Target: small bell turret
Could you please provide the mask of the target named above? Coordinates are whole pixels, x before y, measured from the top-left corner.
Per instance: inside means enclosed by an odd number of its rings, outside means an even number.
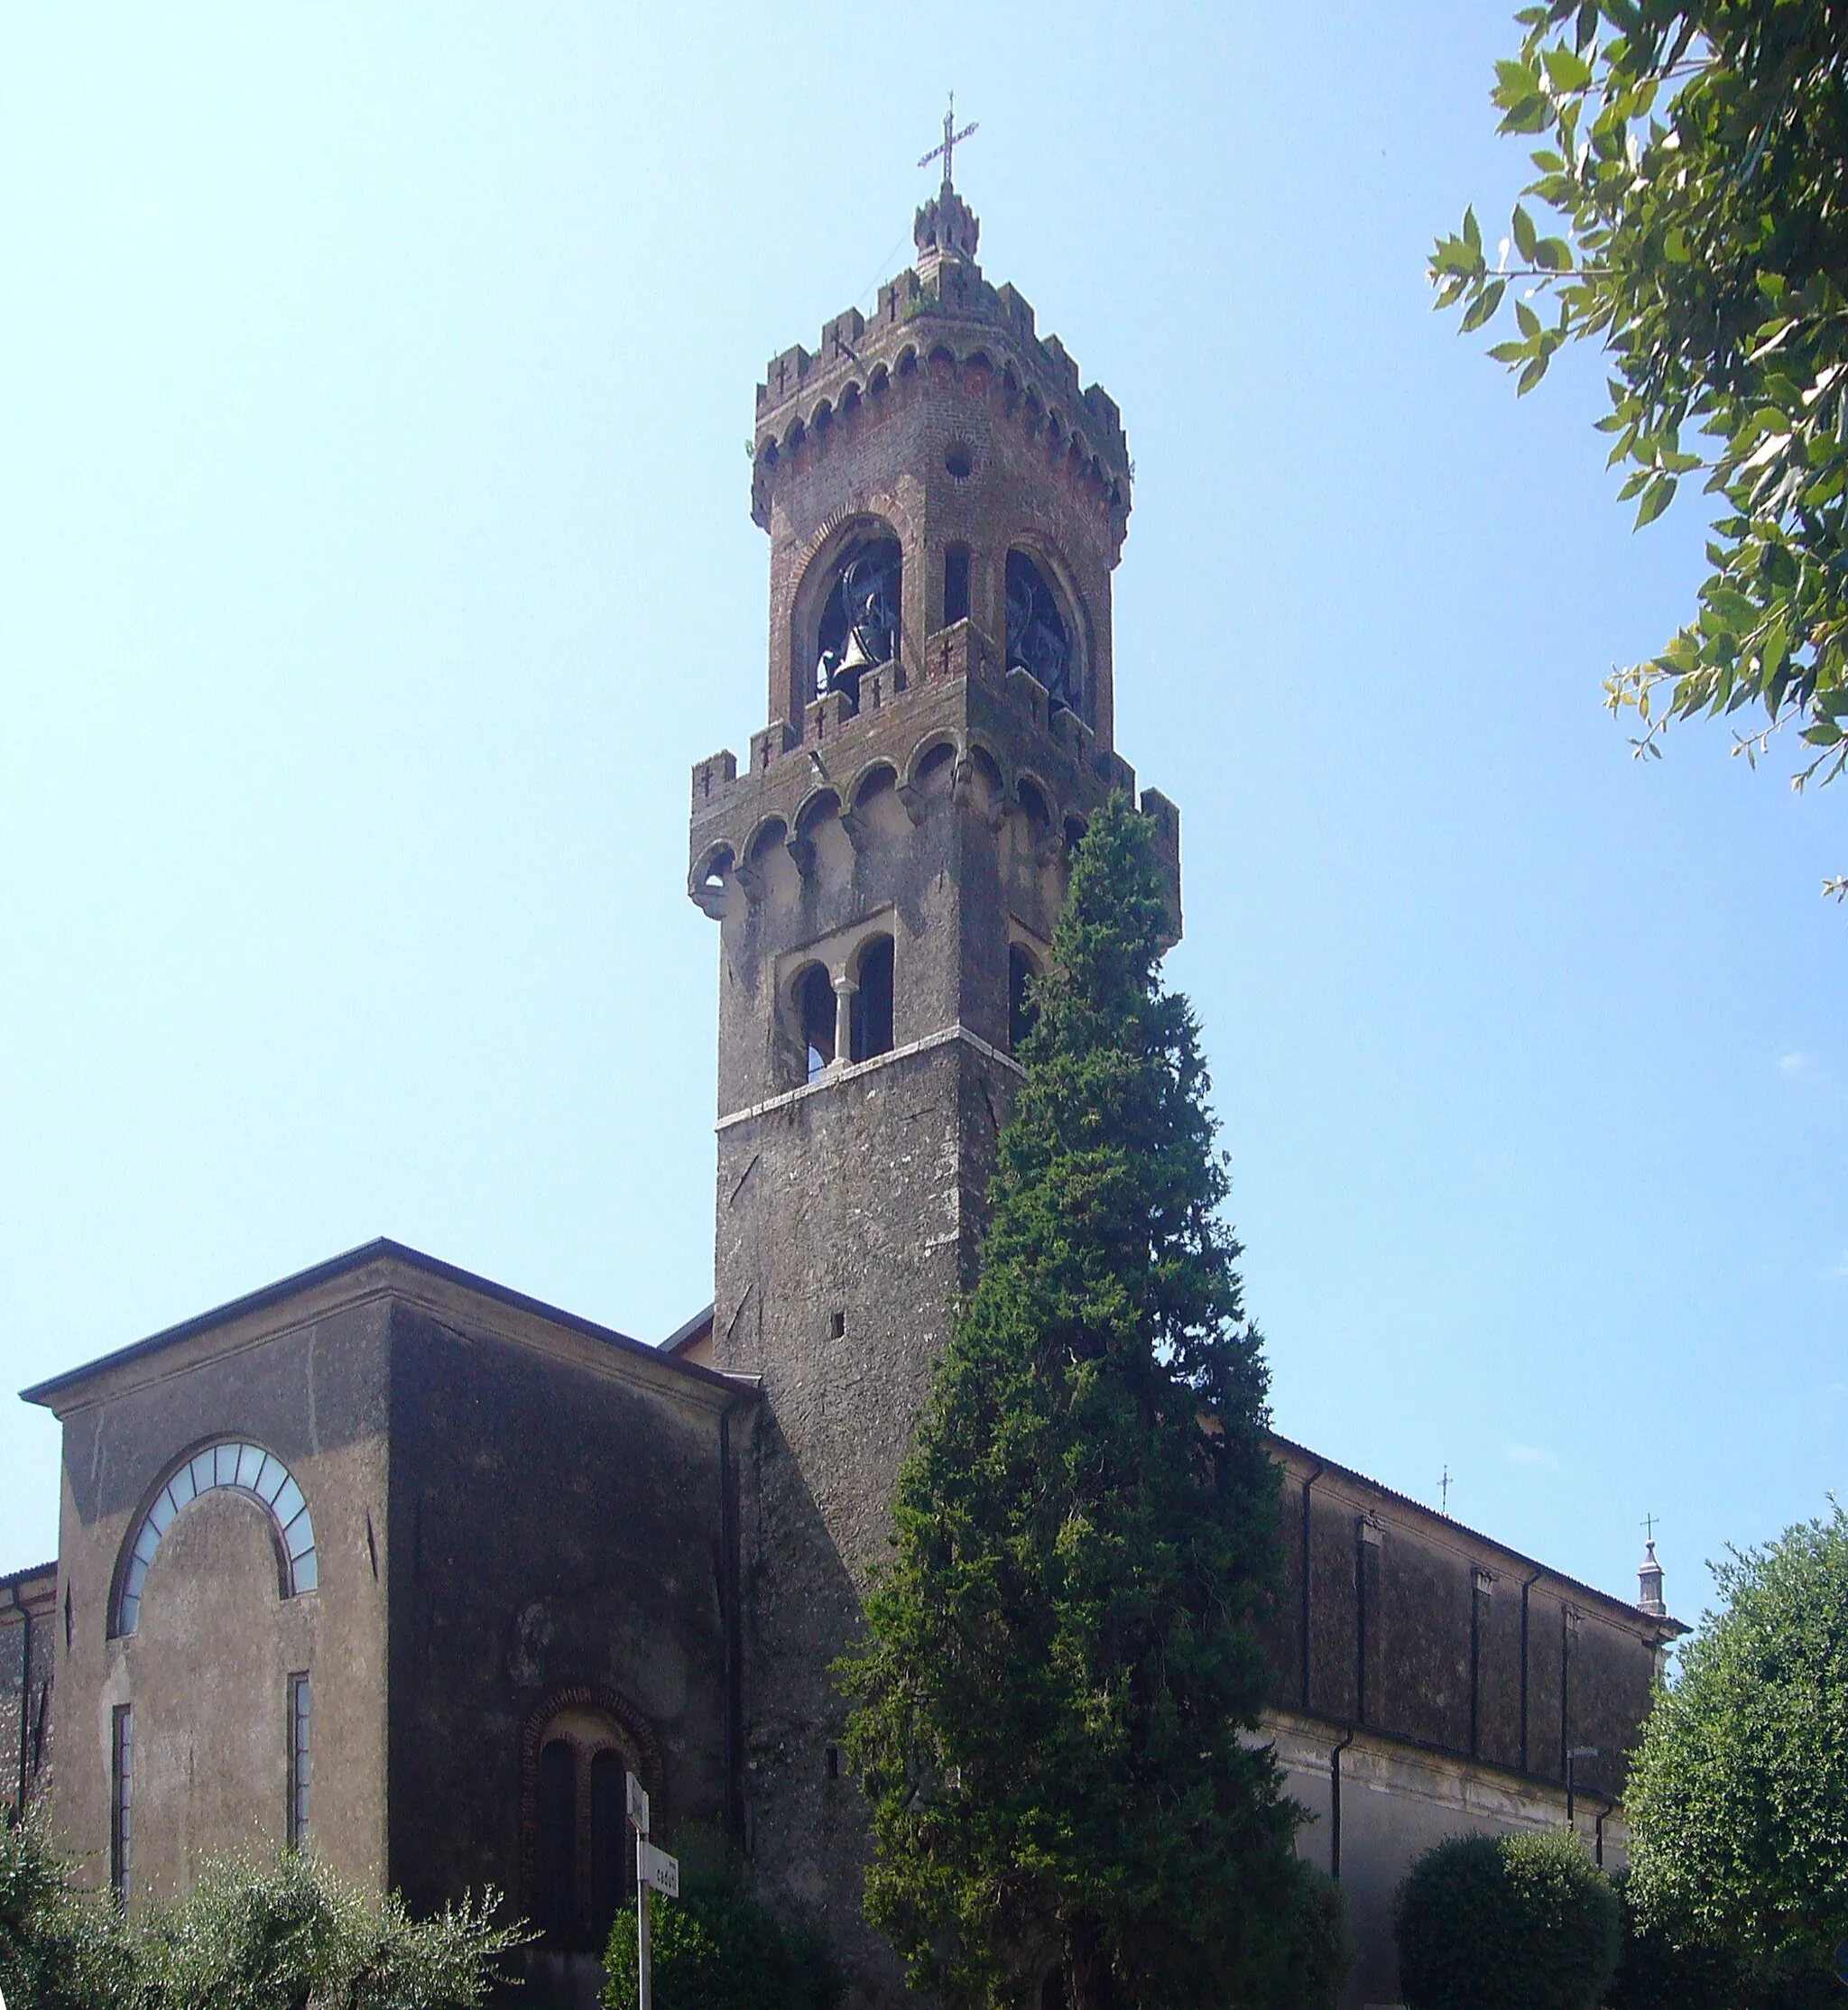
[[[1657,1618],[1666,1617],[1668,1609],[1663,1596],[1664,1571],[1656,1555],[1655,1541],[1652,1536],[1647,1540],[1645,1557],[1639,1568],[1639,1609],[1647,1615]]]

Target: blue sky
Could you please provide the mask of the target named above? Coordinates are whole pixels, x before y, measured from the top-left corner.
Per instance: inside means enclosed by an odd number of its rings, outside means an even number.
[[[748,519],[745,441],[762,364],[902,265],[947,88],[982,130],[958,159],[991,279],[1011,279],[1124,410],[1139,479],[1115,609],[1120,747],[1183,810],[1187,936],[1169,964],[1203,1018],[1281,1430],[1434,1505],[1446,1466],[1460,1517],[1629,1596],[1645,1511],[1659,1515],[1672,1604],[1696,1616],[1706,1558],[1824,1508],[1848,1423],[1848,1222],[1842,1215],[1848,918],[1816,892],[1848,861],[1847,795],[1792,798],[1783,756],[1750,773],[1718,729],[1684,730],[1645,768],[1600,707],[1600,678],[1670,633],[1699,578],[1700,522],[1684,508],[1637,538],[1603,467],[1597,358],[1573,358],[1528,401],[1428,307],[1424,254],[1470,198],[1496,214],[1520,177],[1485,100],[1507,19],[1474,5],[635,11],[532,5],[7,9],[0,28],[0,1383],[16,1388],[383,1231],[649,1339],[665,1334],[709,1295],[716,932],[683,897],[688,766],[762,724],[765,544]],[[0,1404],[0,1568],[55,1547],[57,1429],[46,1415]]]

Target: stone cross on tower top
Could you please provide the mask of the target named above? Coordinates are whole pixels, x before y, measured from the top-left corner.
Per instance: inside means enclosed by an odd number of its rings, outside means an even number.
[[[944,116],[942,143],[919,159],[917,166],[923,168],[940,156],[944,164],[942,189],[947,192],[953,189],[953,158],[955,146],[978,131],[978,122],[972,122],[959,132],[955,129],[954,91],[949,94],[947,108]]]

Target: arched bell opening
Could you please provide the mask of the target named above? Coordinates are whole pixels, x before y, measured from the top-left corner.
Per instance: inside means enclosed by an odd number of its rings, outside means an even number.
[[[881,520],[869,520],[845,531],[813,560],[798,597],[797,644],[809,669],[809,698],[841,691],[856,709],[862,673],[897,659],[901,634],[903,581],[902,550],[896,534]]]
[[[1067,707],[1086,717],[1079,624],[1072,600],[1049,562],[1016,545],[1008,553],[1005,570],[1006,668],[1024,669],[1047,691],[1051,707]]]

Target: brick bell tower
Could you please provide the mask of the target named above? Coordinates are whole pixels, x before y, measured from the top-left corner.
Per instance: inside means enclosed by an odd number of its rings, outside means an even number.
[[[997,1131],[1012,1103],[1025,978],[1045,964],[1075,839],[1110,791],[1135,785],[1113,745],[1111,585],[1130,514],[1131,468],[1119,413],[1012,288],[989,284],[975,262],[979,224],[947,176],[916,217],[917,264],[882,289],[873,321],[850,309],[824,326],[818,354],[795,346],[772,360],[757,391],[752,516],[770,534],[769,724],[753,736],[748,773],[725,751],[693,770],[689,895],[721,930],[714,1365],[760,1378],[767,1398],[741,1474],[745,1842],[760,1880],[819,1915],[855,1978],[855,2003],[897,2000],[897,1965],[859,1916],[866,1823],[835,1749],[845,1713],[827,1670],[855,1636],[868,1570],[887,1554],[891,1493],[958,1295],[972,1284]],[[1147,790],[1168,864],[1178,936],[1178,812]]]

